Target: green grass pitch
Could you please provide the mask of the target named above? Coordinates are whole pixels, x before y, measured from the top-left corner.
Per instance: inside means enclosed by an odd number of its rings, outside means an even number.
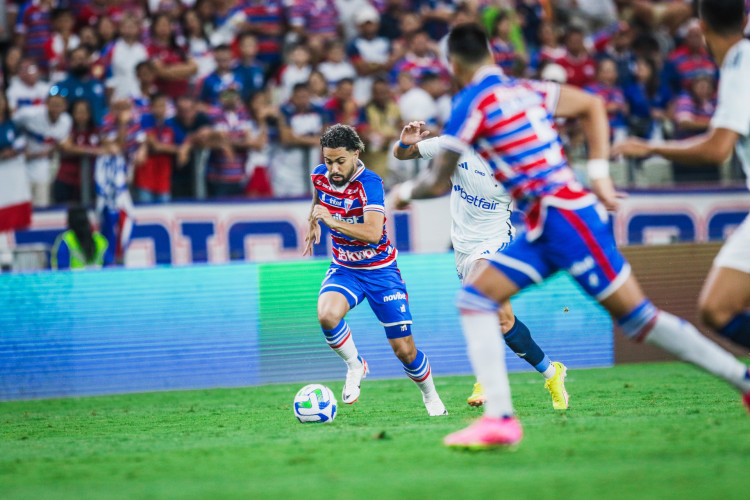
[[[444,448],[440,441],[446,433],[461,428],[482,412],[464,404],[473,380],[469,377],[437,377],[436,384],[451,414],[446,417],[427,417],[417,388],[408,380],[364,380],[361,398],[354,406],[341,405],[334,424],[299,424],[293,416],[290,403],[301,384],[37,401],[0,403],[0,499],[109,499],[386,498],[431,499],[437,498],[570,499],[750,499],[750,418],[733,389],[691,367],[676,362],[589,370],[570,370],[567,383],[572,407],[566,412],[555,412],[538,373],[511,374],[515,404],[526,434],[517,451],[463,452]],[[327,383],[339,395],[342,381]]]

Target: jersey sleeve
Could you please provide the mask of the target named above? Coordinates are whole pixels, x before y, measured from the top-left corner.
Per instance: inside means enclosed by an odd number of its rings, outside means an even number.
[[[711,121],[711,128],[723,128],[731,130],[746,138],[750,133],[750,94],[747,90],[747,86],[750,81],[750,51],[739,51],[722,68],[718,94],[718,105]]]
[[[363,192],[363,197],[362,202],[363,208],[363,212],[373,211],[385,214],[384,203],[384,189],[382,180],[376,175],[371,175],[362,180]]]
[[[448,121],[441,137],[441,147],[448,149],[457,153],[462,153],[471,146],[474,141],[479,137],[485,124],[485,113],[474,103],[475,99],[473,94],[467,93],[461,96],[455,103]]]
[[[524,85],[534,91],[542,95],[545,108],[552,114],[554,114],[559,100],[560,90],[560,84],[555,82],[548,81],[528,80],[524,80]]]
[[[438,155],[440,151],[440,147],[441,143],[439,137],[428,138],[417,143],[417,146],[421,157],[426,159],[430,159]]]

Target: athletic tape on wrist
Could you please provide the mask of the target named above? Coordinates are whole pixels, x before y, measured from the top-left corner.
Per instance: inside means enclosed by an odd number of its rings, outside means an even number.
[[[587,163],[587,168],[589,179],[598,179],[605,178],[609,177],[609,161],[605,159],[590,159]]]

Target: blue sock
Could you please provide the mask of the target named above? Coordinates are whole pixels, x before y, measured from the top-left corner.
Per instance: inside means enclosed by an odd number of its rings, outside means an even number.
[[[750,312],[744,312],[737,315],[722,328],[718,332],[723,336],[728,338],[734,342],[745,347],[750,347]]]
[[[507,345],[520,357],[524,359],[538,371],[542,373],[548,369],[551,363],[550,359],[535,342],[532,338],[528,327],[516,317],[514,317],[515,322],[511,330],[504,335],[504,339]]]

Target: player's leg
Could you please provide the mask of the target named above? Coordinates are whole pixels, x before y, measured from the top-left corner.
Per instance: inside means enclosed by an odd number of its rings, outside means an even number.
[[[352,279],[348,270],[339,266],[332,265],[329,270],[321,286],[317,307],[318,319],[329,347],[341,357],[347,365],[347,374],[342,394],[343,403],[351,404],[359,398],[361,381],[369,371],[365,360],[359,355],[349,327],[344,318],[348,311],[363,299],[363,295],[358,283]]]
[[[407,375],[421,391],[424,404],[430,416],[447,415],[447,412],[435,388],[428,357],[415,346],[411,330],[412,319],[408,302],[407,291],[396,264],[382,269],[367,271],[359,276],[362,281],[364,292],[373,311],[383,326],[388,340],[396,356],[401,362]]]
[[[746,366],[722,348],[701,334],[695,327],[684,320],[656,308],[644,294],[626,262],[616,246],[605,214],[599,213],[600,209],[594,206],[576,210],[548,209],[547,218],[552,234],[547,234],[548,240],[553,242],[566,241],[565,252],[555,251],[554,243],[549,245],[549,257],[557,267],[575,270],[572,274],[585,291],[598,300],[616,320],[627,337],[638,342],[644,341],[658,346],[682,360],[690,362],[728,381],[744,394],[750,393],[750,374]]]
[[[744,222],[737,228],[718,254],[700,296],[699,302],[702,319],[711,328],[736,343],[745,347],[750,347],[750,312],[747,308],[750,304],[750,215]]]

